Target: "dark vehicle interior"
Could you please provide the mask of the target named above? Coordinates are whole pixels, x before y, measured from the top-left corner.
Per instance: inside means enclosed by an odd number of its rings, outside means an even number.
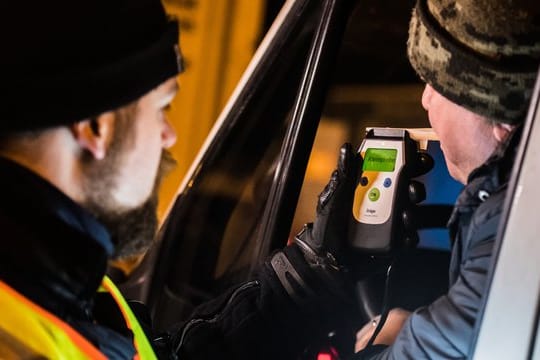
[[[419,101],[423,86],[408,63],[405,51],[409,17],[414,1],[390,1],[299,0],[286,2],[269,1],[267,12],[268,32],[237,91],[218,120],[217,131],[185,182],[160,232],[158,244],[148,253],[141,266],[120,286],[127,297],[143,300],[151,307],[157,329],[164,329],[185,319],[197,305],[252,277],[258,265],[274,250],[285,246],[301,228],[302,224],[313,220],[317,195],[323,188],[334,166],[340,144],[347,141],[358,147],[364,136],[366,127],[419,128],[430,127]],[[442,205],[436,219],[417,218],[419,245],[401,252],[394,263],[386,306],[414,309],[433,300],[446,290],[450,243],[445,227],[451,206],[461,187],[449,177],[437,142],[432,142],[427,150],[435,159],[435,169],[420,178],[427,190],[425,205]],[[357,319],[360,326],[382,310],[387,267],[374,266],[371,277],[358,282],[358,301],[366,319]],[[343,329],[327,341],[345,355],[353,350],[355,329]],[[306,359],[313,358],[322,344],[314,344],[314,348],[306,350]],[[369,263],[373,256],[359,255],[359,262]]]

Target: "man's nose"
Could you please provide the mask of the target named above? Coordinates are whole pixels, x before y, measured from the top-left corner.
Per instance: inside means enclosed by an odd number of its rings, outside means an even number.
[[[433,88],[428,84],[426,84],[423,92],[421,101],[422,103],[423,108],[427,111],[429,110],[429,107],[431,99],[433,92]]]
[[[175,144],[177,139],[177,136],[176,131],[168,119],[166,119],[164,123],[164,127],[162,133],[162,140],[163,148],[169,148]]]

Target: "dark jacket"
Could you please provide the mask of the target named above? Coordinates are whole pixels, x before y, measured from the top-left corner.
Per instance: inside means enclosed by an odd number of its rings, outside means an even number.
[[[92,216],[55,187],[32,172],[6,159],[0,158],[0,227],[3,235],[0,244],[0,279],[29,299],[68,323],[111,359],[131,359],[135,353],[132,336],[110,295],[96,292],[107,269],[108,259],[113,251],[113,245],[106,229]],[[160,358],[201,359],[289,359],[296,358],[305,345],[331,327],[330,321],[339,319],[335,304],[338,296],[330,291],[339,280],[325,274],[322,280],[316,277],[306,263],[300,251],[293,246],[284,250],[305,283],[315,290],[316,295],[303,298],[299,304],[292,301],[267,263],[262,266],[256,279],[233,289],[222,296],[199,307],[190,320],[167,333],[154,336],[148,326],[145,330]]]
[[[0,229],[2,229],[2,239],[0,243],[0,279],[23,295],[68,323],[110,358],[131,358],[135,352],[129,330],[116,325],[116,330],[112,329],[109,323],[114,320],[119,320],[120,313],[109,314],[111,299],[108,294],[98,295],[96,293],[107,268],[108,257],[114,250],[107,230],[89,214],[55,187],[30,171],[10,161],[0,158]],[[102,312],[107,314],[99,319]],[[124,324],[122,320],[117,324]]]
[[[450,287],[447,293],[428,306],[416,310],[408,319],[393,345],[386,348],[380,347],[360,353],[355,359],[447,359],[466,358],[470,351],[476,317],[482,303],[495,239],[499,224],[508,182],[520,135],[516,133],[483,165],[470,174],[468,182],[457,199],[449,224],[450,235],[453,240],[453,246],[449,274]]]

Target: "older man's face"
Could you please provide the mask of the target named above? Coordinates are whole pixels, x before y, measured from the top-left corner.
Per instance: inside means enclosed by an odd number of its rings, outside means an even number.
[[[493,134],[493,126],[484,118],[450,101],[433,89],[430,85],[426,85],[422,98],[422,105],[428,113],[430,124],[439,138],[442,150],[451,176],[462,183],[466,184],[469,174],[486,161],[496,148],[498,143]]]

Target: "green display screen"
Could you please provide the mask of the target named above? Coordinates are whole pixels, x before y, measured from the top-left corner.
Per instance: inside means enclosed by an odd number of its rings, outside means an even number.
[[[364,171],[369,171],[390,172],[394,171],[395,167],[396,160],[397,154],[397,149],[388,149],[368,148],[364,155],[364,159],[362,169]]]

